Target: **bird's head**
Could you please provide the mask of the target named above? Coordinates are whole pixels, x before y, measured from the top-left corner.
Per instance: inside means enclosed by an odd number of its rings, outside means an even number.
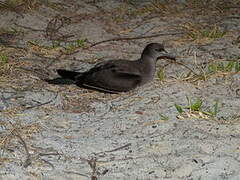
[[[147,45],[143,51],[142,56],[142,57],[147,56],[153,57],[155,59],[161,59],[165,58],[167,59],[176,60],[176,57],[172,55],[165,50],[163,45],[159,43],[151,43]]]

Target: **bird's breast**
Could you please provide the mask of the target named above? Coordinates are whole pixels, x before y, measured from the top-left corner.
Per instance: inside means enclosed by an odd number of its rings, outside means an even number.
[[[145,84],[153,80],[154,79],[155,71],[155,65],[154,67],[148,66],[149,67],[144,67],[146,68],[142,69],[142,74],[141,72],[142,76],[142,80],[141,85],[144,84]]]

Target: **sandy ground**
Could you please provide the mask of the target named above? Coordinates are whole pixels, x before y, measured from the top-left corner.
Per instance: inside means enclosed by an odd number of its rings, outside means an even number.
[[[0,150],[0,179],[9,180],[15,179],[64,180],[113,180],[117,179],[128,180],[169,179],[205,180],[240,179],[240,67],[236,66],[240,59],[240,1],[215,1],[216,4],[206,4],[202,1],[191,3],[179,0],[180,4],[156,1],[149,3],[142,1],[69,1],[53,0],[51,1],[33,1],[28,4],[19,4],[3,6],[0,2],[0,53],[1,57],[0,82]],[[79,88],[75,86],[56,86],[47,84],[43,79],[57,77],[55,69],[62,68],[83,71],[93,66],[94,63],[109,59],[118,59],[123,58],[138,59],[144,46],[151,42],[162,42],[168,51],[176,55],[178,64],[163,60],[157,64],[158,72],[164,71],[164,79],[160,72],[156,74],[156,80],[131,92],[118,94],[108,94]],[[189,101],[196,105],[198,98],[203,102],[200,109],[194,110]],[[179,113],[174,104],[181,106],[184,112]],[[210,74],[210,69],[215,67],[215,71]],[[106,40],[110,41],[94,44]]]

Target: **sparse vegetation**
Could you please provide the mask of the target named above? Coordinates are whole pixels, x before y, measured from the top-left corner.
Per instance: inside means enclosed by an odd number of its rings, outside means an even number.
[[[0,79],[2,75],[6,73],[9,69],[9,65],[8,64],[9,60],[7,56],[3,54],[0,54]]]
[[[75,40],[70,42],[62,41],[52,41],[52,46],[43,46],[37,41],[39,40],[32,41],[28,41],[29,46],[35,51],[37,51],[38,54],[43,54],[47,56],[51,56],[58,55],[55,53],[60,53],[60,51],[63,53],[69,54],[74,52],[75,51],[80,48],[85,48],[86,46],[86,40],[84,40],[78,39],[80,40]]]
[[[0,2],[0,8],[1,10],[17,12],[18,13],[23,9],[26,7],[27,8],[31,8],[32,4],[33,6],[34,1],[24,0],[7,0],[4,2]]]
[[[1,65],[2,64],[7,64],[8,62],[8,57],[6,55],[2,54],[0,54]]]
[[[216,25],[201,24],[191,23],[184,23],[186,24],[182,25],[183,30],[186,30],[187,32],[187,38],[193,41],[197,41],[201,43],[207,42],[210,40],[214,40],[220,38],[222,38],[226,33],[225,31],[221,30],[221,28]]]
[[[142,7],[134,9],[135,8],[129,8],[129,6],[128,5],[122,6],[116,9],[118,15],[114,18],[117,22],[121,22],[122,21],[127,17],[129,18],[151,13],[151,14],[170,15],[187,16],[188,16],[189,9],[190,10],[192,14],[201,15],[207,15],[219,13],[223,14],[223,13],[227,11],[233,6],[237,4],[237,0],[235,1],[229,1],[227,2],[223,0],[214,1],[204,0],[187,0],[184,2],[179,2],[175,0],[167,0],[163,1],[155,0],[150,0],[152,1],[147,1],[144,3],[142,3]],[[125,3],[128,4],[134,5],[134,1],[129,0],[125,0]],[[207,34],[212,32],[206,32]],[[222,34],[220,34],[216,36],[220,36]]]
[[[157,0],[154,0],[152,1],[147,4],[141,9],[140,8],[139,12],[150,13],[162,14],[165,15],[174,14],[178,13],[180,9],[179,10],[180,6],[176,6],[170,1],[161,2]]]
[[[1,36],[5,34],[9,34],[16,35],[20,34],[20,31],[19,31],[13,27],[8,27],[6,28],[0,28],[0,34]]]
[[[174,6],[172,2],[169,1],[161,2],[157,0],[153,0],[146,3],[143,3],[142,7],[132,8],[128,5],[123,5],[117,8],[116,9],[117,13],[118,11],[117,15],[114,16],[114,20],[117,22],[121,22],[125,20],[127,18],[134,18],[137,16],[142,16],[142,15],[151,13],[152,14],[161,14],[166,15],[179,13],[180,9],[176,8],[181,6]],[[124,1],[129,4],[134,4],[133,2],[129,1]]]
[[[71,51],[71,52],[79,48],[85,48],[86,46],[86,41],[88,40],[84,39],[76,39],[78,40],[74,40],[70,42],[63,41],[57,40],[58,41],[54,40],[52,42],[52,47],[45,47],[47,48],[51,48],[62,47],[69,51]]]
[[[169,120],[169,117],[165,115],[161,114],[159,114],[160,116],[160,120],[164,120],[165,121]]]
[[[240,65],[239,61],[229,61],[227,62],[216,62],[212,63],[207,66],[208,72],[206,73],[210,74],[222,72],[222,73],[226,72],[224,73],[231,72],[240,72]]]
[[[203,0],[186,0],[185,7],[188,8],[195,10],[197,14],[200,14],[205,15],[211,13],[220,13],[222,14],[227,11],[228,11],[235,3],[236,5],[238,0],[234,1],[235,0],[230,1],[220,0],[215,1]],[[205,12],[207,11],[208,13]]]
[[[164,68],[160,68],[160,69],[157,73],[158,78],[161,82],[162,81],[164,80],[166,76],[165,73]]]
[[[186,72],[188,73],[183,73],[180,75],[178,77],[183,80],[194,82],[201,80],[207,80],[211,78],[218,77],[224,77],[229,76],[240,73],[240,59],[235,59],[237,60],[232,59],[234,60],[224,61],[215,61],[208,64],[203,67],[201,66],[196,65],[195,70],[197,71],[193,73],[192,71]]]
[[[66,43],[66,47],[65,47],[68,53],[69,52],[70,53],[75,51],[75,50],[79,48],[83,48],[86,47],[86,38],[85,40],[81,39],[79,39],[77,40],[72,42]]]
[[[202,99],[198,97],[194,99],[196,100],[194,101],[191,100],[193,99],[187,96],[186,98],[188,102],[188,105],[185,107],[182,106],[178,104],[175,104],[175,107],[179,114],[177,117],[180,119],[193,118],[211,119],[215,119],[219,110],[218,103],[218,101],[216,100],[213,105],[211,109],[203,109],[203,103]],[[188,110],[185,110],[186,109]]]
[[[5,0],[4,2],[0,2],[0,10],[5,11],[12,11],[17,13],[21,13],[23,11],[28,10],[35,9],[41,5],[39,4],[43,4],[48,2],[48,0]]]

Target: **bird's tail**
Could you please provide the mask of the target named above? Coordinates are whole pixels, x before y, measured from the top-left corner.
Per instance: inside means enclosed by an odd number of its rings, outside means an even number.
[[[50,84],[74,84],[76,83],[76,79],[80,77],[83,74],[79,72],[70,71],[66,70],[58,69],[57,72],[61,77],[53,79],[45,79],[45,81],[46,81]]]

